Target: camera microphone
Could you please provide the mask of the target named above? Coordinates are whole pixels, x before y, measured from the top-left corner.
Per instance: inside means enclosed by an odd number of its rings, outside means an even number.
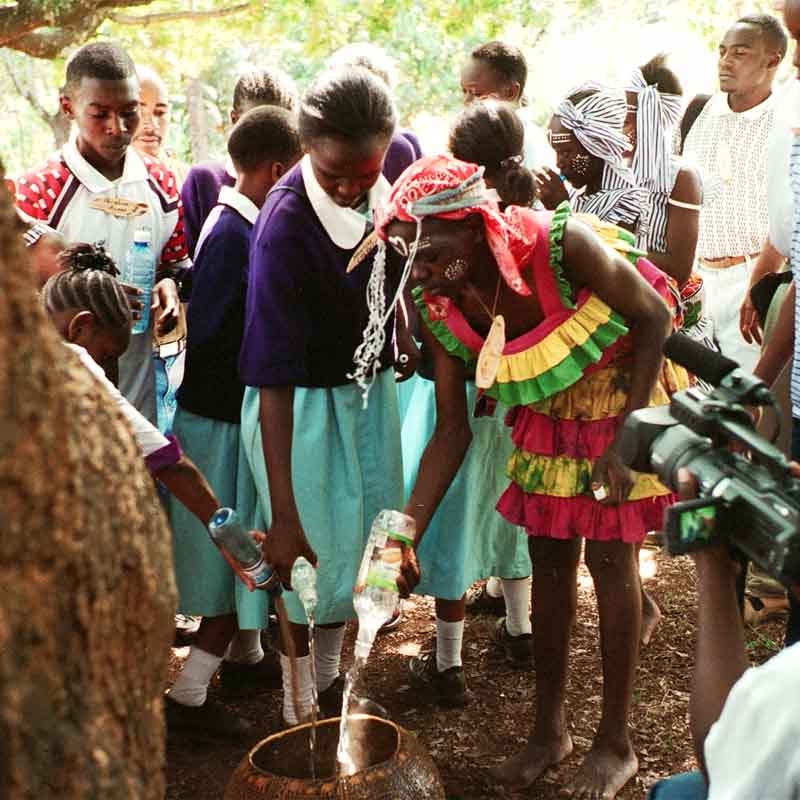
[[[717,387],[728,395],[731,401],[748,405],[771,405],[775,401],[766,384],[755,376],[741,369],[737,362],[704,346],[683,333],[674,333],[667,338],[663,349],[665,356],[682,366],[706,383]]]

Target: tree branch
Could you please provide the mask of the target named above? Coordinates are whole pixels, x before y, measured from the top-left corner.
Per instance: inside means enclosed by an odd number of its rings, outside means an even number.
[[[149,5],[153,0],[63,0],[58,5],[42,0],[21,0],[16,4],[0,9],[0,47],[8,47],[35,57],[50,59],[56,57],[65,47],[92,36],[99,26],[112,12],[113,8]]]
[[[124,25],[145,25],[184,20],[199,20],[223,17],[236,14],[251,8],[251,3],[241,3],[231,7],[201,11],[185,11],[157,13],[140,15],[134,15],[117,12],[111,12],[107,17],[114,22]]]

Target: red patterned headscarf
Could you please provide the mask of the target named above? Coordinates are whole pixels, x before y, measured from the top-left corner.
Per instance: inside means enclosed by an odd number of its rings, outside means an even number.
[[[531,295],[531,290],[521,276],[521,271],[529,262],[536,244],[536,228],[530,215],[525,215],[524,210],[511,206],[502,214],[493,193],[488,190],[483,179],[483,168],[445,155],[434,155],[421,158],[406,169],[397,180],[386,204],[377,214],[376,233],[383,242],[387,240],[386,228],[394,220],[420,223],[424,218],[433,217],[448,220],[461,220],[478,213],[483,219],[486,240],[494,256],[501,274],[508,286],[521,295]]]
[[[519,295],[531,295],[531,290],[521,276],[521,270],[530,263],[537,239],[537,231],[531,210],[511,207],[501,214],[493,192],[488,190],[483,179],[483,168],[445,155],[422,157],[405,170],[397,180],[386,204],[376,215],[375,228],[378,244],[367,286],[367,305],[369,317],[361,343],[354,354],[354,372],[350,375],[361,387],[365,407],[369,390],[379,367],[379,357],[385,343],[385,327],[394,306],[398,301],[408,280],[420,240],[423,219],[433,217],[448,220],[461,220],[478,213],[483,219],[486,240],[505,282]],[[416,236],[408,251],[399,286],[393,299],[387,304],[385,295],[387,226],[394,220],[416,223]]]

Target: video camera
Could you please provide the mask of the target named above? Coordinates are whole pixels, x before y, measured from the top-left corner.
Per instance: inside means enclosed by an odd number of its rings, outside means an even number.
[[[668,338],[664,354],[715,388],[707,393],[696,386],[673,394],[669,406],[653,407],[631,413],[622,429],[619,451],[622,460],[636,471],[655,473],[663,483],[676,491],[678,470],[685,466],[698,482],[698,499],[673,504],[665,514],[666,550],[672,555],[684,554],[723,539],[785,585],[800,584],[800,482],[791,474],[789,463],[781,451],[755,432],[748,406],[778,406],[764,382],[740,369],[737,363],[678,333]]]

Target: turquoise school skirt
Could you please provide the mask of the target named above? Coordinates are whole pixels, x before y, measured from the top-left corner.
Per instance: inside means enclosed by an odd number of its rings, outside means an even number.
[[[317,624],[343,622],[353,617],[352,593],[358,568],[373,519],[381,509],[402,509],[402,472],[399,419],[393,370],[385,370],[378,375],[370,392],[368,408],[363,410],[360,390],[355,384],[326,388],[296,387],[294,393],[294,419],[292,453],[292,474],[296,504],[307,539],[318,556],[317,582],[319,599],[316,616]],[[259,425],[259,388],[247,387],[242,408],[242,442],[256,483],[260,506],[270,520],[270,500]],[[284,592],[289,619],[302,624],[307,620],[294,592]]]
[[[513,579],[530,576],[531,569],[527,537],[521,529],[505,521],[495,509],[495,505],[508,484],[505,468],[513,449],[510,431],[504,424],[504,410],[498,406],[493,417],[474,418],[471,413],[477,391],[472,381],[465,384],[473,438],[462,465],[432,519],[417,551],[422,580],[414,592],[449,600],[459,599],[473,582],[491,576]],[[434,429],[436,416],[434,381],[417,378],[402,427],[402,439],[405,492],[409,495],[416,480],[420,459]]]
[[[168,510],[173,536],[175,570],[179,596],[179,611],[186,614],[214,617],[235,612],[241,629],[254,629],[267,627],[267,594],[263,591],[250,592],[236,577],[211,540],[204,525],[175,498],[169,495]],[[221,505],[235,508],[244,524],[251,528],[265,530],[257,508],[257,494],[241,445],[240,426],[195,415],[179,407],[175,416],[173,431],[184,451],[206,477]]]

